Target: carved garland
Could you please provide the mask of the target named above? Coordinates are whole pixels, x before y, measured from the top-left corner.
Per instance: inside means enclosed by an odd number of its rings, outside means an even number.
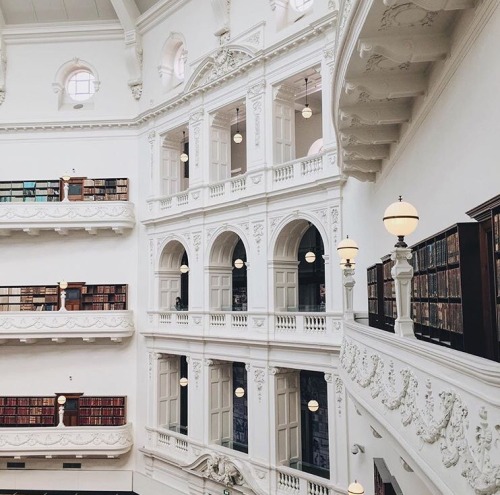
[[[480,425],[475,428],[475,445],[469,444],[466,434],[469,427],[467,406],[454,390],[442,390],[435,399],[430,379],[426,383],[425,404],[423,410],[419,405],[418,379],[411,370],[406,368],[399,371],[400,378],[397,383],[393,361],[386,364],[377,353],[369,355],[365,347],[363,352],[356,344],[344,339],[340,356],[341,366],[351,381],[370,391],[372,399],[377,399],[388,409],[392,411],[400,410],[402,424],[406,427],[413,423],[418,437],[427,444],[439,443],[443,465],[447,468],[461,463],[461,473],[478,495],[492,495],[500,489],[500,465],[492,463],[490,454],[491,448],[497,444],[493,442],[493,433],[487,420],[487,410],[483,407],[479,410]],[[500,426],[496,425],[497,432]]]

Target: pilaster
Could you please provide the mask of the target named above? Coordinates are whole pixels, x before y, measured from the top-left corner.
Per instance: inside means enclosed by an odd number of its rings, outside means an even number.
[[[266,85],[266,81],[262,79],[251,84],[247,92],[246,102],[247,116],[247,139],[249,140],[247,144],[247,172],[257,169],[265,165],[266,159],[266,134],[267,130],[266,121],[266,103],[265,99]]]

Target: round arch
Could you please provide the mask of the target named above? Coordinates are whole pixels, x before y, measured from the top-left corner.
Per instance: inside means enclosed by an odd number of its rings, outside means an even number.
[[[235,247],[239,240],[241,239],[248,257],[249,250],[248,241],[245,235],[238,227],[230,226],[216,230],[213,235],[211,244],[209,248],[209,266],[231,266],[232,261],[231,258]]]
[[[158,271],[167,270],[178,269],[185,251],[189,259],[190,255],[189,249],[185,246],[184,241],[177,237],[169,237],[162,242],[159,247],[156,266]]]

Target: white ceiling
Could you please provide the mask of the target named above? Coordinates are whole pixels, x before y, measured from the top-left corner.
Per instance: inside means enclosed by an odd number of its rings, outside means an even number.
[[[118,18],[110,0],[0,0],[0,11],[4,18],[6,26],[22,24],[53,23],[74,23],[117,20]],[[135,0],[138,10],[142,14],[161,0]]]

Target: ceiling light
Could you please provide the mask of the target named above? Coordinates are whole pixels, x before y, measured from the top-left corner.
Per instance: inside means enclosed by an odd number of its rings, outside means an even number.
[[[182,150],[180,157],[180,160],[184,163],[188,161],[189,160],[189,156],[188,155],[185,151],[186,140],[185,139],[185,131],[183,131]]]
[[[312,116],[312,110],[309,106],[307,98],[307,90],[308,78],[305,78],[305,83],[306,87],[305,94],[305,105],[302,111],[302,114],[303,118],[308,119]]]
[[[243,139],[242,135],[239,131],[239,108],[236,108],[236,115],[237,113],[236,120],[236,132],[233,137],[233,141],[237,144],[241,143]]]

